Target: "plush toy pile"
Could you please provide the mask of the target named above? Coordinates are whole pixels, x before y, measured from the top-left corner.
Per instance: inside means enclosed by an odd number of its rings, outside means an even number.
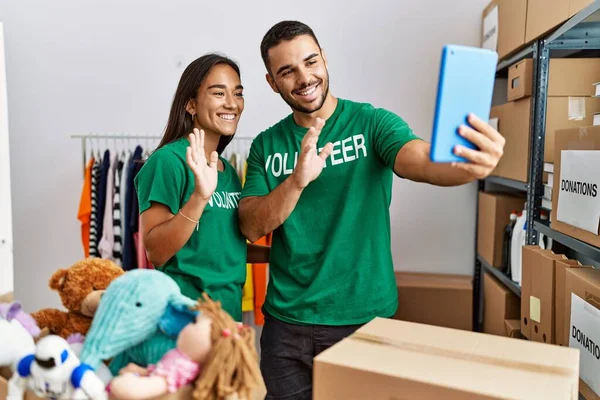
[[[251,400],[253,391],[262,383],[254,343],[254,330],[235,321],[221,307],[220,302],[214,302],[206,295],[200,299],[191,299],[182,295],[176,283],[164,273],[154,270],[134,270],[127,273],[109,261],[91,258],[81,261],[68,269],[57,271],[50,280],[50,287],[59,293],[68,313],[57,310],[41,310],[31,316],[24,312],[18,303],[0,304],[0,367],[9,366],[13,372],[8,384],[8,400],[22,400],[26,390],[41,398],[53,399],[102,400],[155,399],[170,393],[188,393],[188,399]],[[49,336],[40,338],[40,326],[50,330]]]

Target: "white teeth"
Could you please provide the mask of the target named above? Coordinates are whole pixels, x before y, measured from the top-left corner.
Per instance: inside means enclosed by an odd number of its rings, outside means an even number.
[[[303,92],[300,92],[301,97],[302,96],[306,96],[313,93],[316,89],[317,86],[315,84],[315,86],[308,90]]]
[[[219,114],[220,119],[231,120],[235,119],[235,115],[233,114]]]

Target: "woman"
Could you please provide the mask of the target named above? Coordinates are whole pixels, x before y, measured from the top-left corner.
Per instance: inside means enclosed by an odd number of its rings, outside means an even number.
[[[134,179],[139,202],[144,243],[150,262],[177,281],[184,295],[197,300],[205,290],[214,300],[221,301],[223,307],[237,322],[242,320],[242,291],[246,276],[246,262],[268,262],[268,248],[247,247],[238,225],[238,205],[241,183],[235,169],[220,155],[233,138],[244,107],[243,88],[241,84],[239,67],[231,59],[215,54],[207,54],[192,62],[183,73],[174,97],[165,133],[157,149],[148,159]]]

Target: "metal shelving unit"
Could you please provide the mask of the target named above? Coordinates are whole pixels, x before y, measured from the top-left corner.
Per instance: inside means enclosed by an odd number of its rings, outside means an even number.
[[[509,289],[515,294],[520,297],[521,295],[521,287],[509,277],[505,274],[498,268],[496,268],[488,264],[482,257],[478,255],[478,260],[482,265],[484,271],[488,272],[500,281]]]
[[[591,51],[600,50],[600,0],[595,1],[552,32],[520,50],[506,60],[501,60],[497,67],[497,76],[504,76],[506,68],[523,59],[531,57],[533,61],[533,77],[529,167],[528,176],[528,185],[498,178],[489,178],[485,181],[527,193],[527,244],[537,244],[539,233],[549,237],[567,247],[570,251],[596,262],[600,262],[600,249],[552,229],[548,221],[541,221],[541,199],[543,195],[543,177],[545,130],[546,126],[546,107],[550,57],[581,57],[590,56]],[[512,291],[520,296],[520,288],[499,270],[488,265],[481,257],[477,256],[475,264],[475,282],[480,285],[482,271],[488,271],[507,286]],[[481,322],[483,296],[480,286],[475,291],[480,298],[475,304],[480,326]],[[585,400],[581,393],[579,398]],[[480,191],[483,186],[480,181]]]
[[[513,189],[524,192],[526,192],[528,188],[528,184],[523,182],[518,181],[501,177],[491,176],[486,179],[486,183],[490,183]]]
[[[572,237],[551,229],[547,221],[536,221],[534,224],[534,230],[543,234],[571,249],[578,253],[583,255],[593,260],[600,262],[600,248],[588,244]]]

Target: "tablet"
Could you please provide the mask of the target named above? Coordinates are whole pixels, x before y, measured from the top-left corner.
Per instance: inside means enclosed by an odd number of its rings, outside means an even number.
[[[458,134],[458,127],[463,124],[470,126],[467,120],[469,113],[473,113],[484,121],[488,122],[491,107],[498,56],[496,52],[486,49],[456,45],[447,45],[443,47],[439,77],[437,97],[434,119],[430,157],[431,161],[440,163],[449,162],[467,162],[467,160],[454,154],[453,150],[456,145],[460,145],[476,150],[476,146]]]

